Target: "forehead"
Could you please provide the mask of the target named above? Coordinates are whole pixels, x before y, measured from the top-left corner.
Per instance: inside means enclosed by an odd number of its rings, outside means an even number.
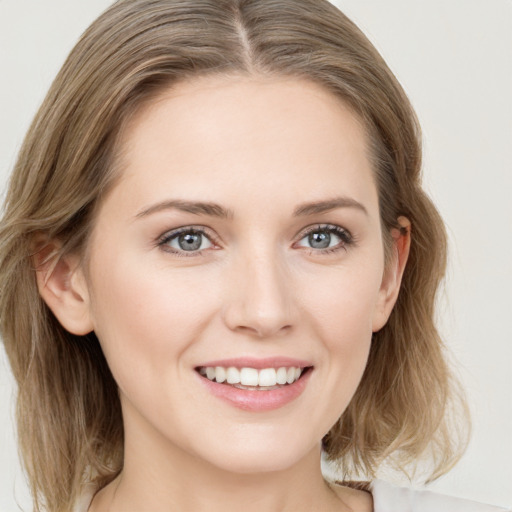
[[[308,80],[243,76],[231,77],[220,76],[202,78],[176,84],[140,109],[125,128],[121,141],[121,179],[118,187],[137,196],[137,201],[150,201],[160,194],[183,194],[186,198],[217,201],[232,200],[234,195],[257,198],[262,201],[295,200],[297,194],[307,195],[303,200],[325,199],[326,195],[350,194],[357,196],[367,195],[369,188],[377,201],[370,162],[367,156],[367,137],[362,122],[344,102],[326,89]]]

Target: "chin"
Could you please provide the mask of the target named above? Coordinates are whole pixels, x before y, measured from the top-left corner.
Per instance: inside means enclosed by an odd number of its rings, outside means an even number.
[[[290,442],[290,436],[286,439],[280,436],[271,439],[258,437],[250,439],[233,439],[231,443],[224,445],[218,444],[219,451],[210,452],[205,458],[209,459],[210,463],[225,471],[241,474],[252,474],[284,471],[292,467],[314,452],[318,451],[318,459],[320,464],[321,443],[307,443],[305,439],[301,442],[297,439],[292,440],[296,442]]]

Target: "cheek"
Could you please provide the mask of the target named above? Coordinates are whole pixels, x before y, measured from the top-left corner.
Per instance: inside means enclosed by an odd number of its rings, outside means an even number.
[[[356,269],[347,268],[323,277],[317,275],[314,287],[309,287],[308,293],[304,290],[301,294],[305,301],[303,309],[309,316],[309,322],[314,330],[313,336],[322,341],[324,361],[329,368],[329,378],[338,395],[339,403],[346,405],[355,391],[365,369],[372,338],[372,321],[378,300],[381,280],[381,270],[379,266],[362,265]]]
[[[208,322],[215,308],[213,295],[197,289],[202,280],[184,271],[178,276],[174,269],[143,265],[135,258],[123,257],[111,262],[103,260],[101,265],[96,264],[97,273],[91,276],[93,291],[92,307],[95,329],[112,372],[120,388],[132,385],[134,374],[138,386],[142,389],[142,384],[153,385],[171,370],[174,375],[180,375],[180,357],[199,335],[204,324]]]
[[[311,285],[301,291],[300,295],[304,301],[304,309],[311,313],[312,321],[316,321],[318,328],[323,330],[329,340],[335,340],[341,337],[347,340],[358,340],[363,333],[372,334],[372,319],[379,300],[382,271],[379,265],[372,264],[371,260],[367,265],[362,261],[360,265],[343,267],[330,272],[318,272],[311,281]]]

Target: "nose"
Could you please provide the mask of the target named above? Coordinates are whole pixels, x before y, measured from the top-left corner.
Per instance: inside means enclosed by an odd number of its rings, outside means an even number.
[[[275,254],[261,254],[241,258],[230,276],[226,303],[224,309],[224,321],[231,330],[259,338],[266,338],[279,335],[291,330],[297,318],[290,277],[284,265]]]

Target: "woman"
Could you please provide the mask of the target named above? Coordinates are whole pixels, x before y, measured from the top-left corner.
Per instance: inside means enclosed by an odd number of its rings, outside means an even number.
[[[350,21],[328,3],[307,0],[271,2],[126,0],[117,3],[90,27],[61,70],[25,141],[11,181],[1,232],[1,332],[19,388],[18,433],[37,509],[106,511],[251,509],[264,510],[382,510],[403,500],[433,501],[432,510],[467,510],[472,504],[419,494],[410,497],[381,483],[351,484],[349,479],[370,480],[384,462],[406,470],[427,458],[432,479],[446,471],[459,456],[465,439],[453,439],[447,411],[457,398],[433,321],[434,297],[445,267],[445,238],[442,222],[419,184],[421,154],[417,121],[404,93],[374,48]],[[328,459],[338,462],[345,484],[325,483],[320,470],[321,446]]]

